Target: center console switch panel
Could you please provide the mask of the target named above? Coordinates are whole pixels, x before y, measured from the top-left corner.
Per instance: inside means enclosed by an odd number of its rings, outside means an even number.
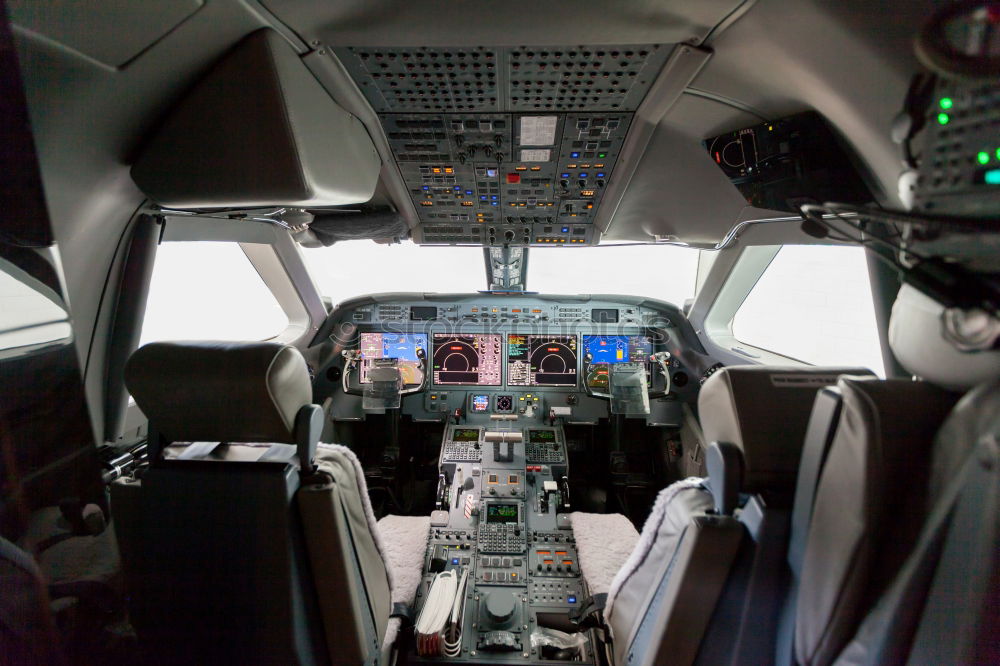
[[[532,636],[552,630],[575,632],[569,613],[582,606],[589,593],[579,567],[575,541],[568,519],[568,461],[563,428],[509,423],[488,427],[445,426],[439,475],[441,486],[450,488],[443,509],[434,513],[448,522],[432,528],[415,610],[419,613],[438,575],[468,577],[467,591],[455,602],[462,604],[461,633],[450,632],[447,651],[439,655],[425,650],[410,658],[421,663],[445,660],[469,663],[537,664],[552,663],[552,657]],[[594,664],[593,652],[582,647],[594,644],[591,633],[572,633],[572,639],[581,649],[574,663]],[[509,447],[509,461],[504,453],[494,447]]]

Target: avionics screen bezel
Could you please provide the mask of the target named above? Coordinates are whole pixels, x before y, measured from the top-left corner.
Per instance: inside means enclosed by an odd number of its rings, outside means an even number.
[[[431,349],[428,372],[431,372],[431,381],[434,386],[459,386],[496,387],[503,386],[504,378],[504,335],[495,333],[480,333],[432,333],[429,340]],[[435,368],[435,359],[440,344],[462,337],[473,337],[496,338],[500,344],[500,348],[498,360],[499,370],[496,382],[484,382],[480,381],[470,382],[459,382],[439,381],[438,376],[441,371]],[[481,377],[483,372],[480,370],[477,374]],[[482,360],[480,357],[480,368]]]
[[[504,358],[506,369],[506,386],[510,388],[523,389],[568,389],[577,388],[580,384],[581,367],[580,346],[580,335],[576,333],[565,333],[543,334],[510,332],[505,335],[504,346]],[[537,383],[538,374],[552,374],[548,373],[532,372],[530,368],[530,358],[532,341],[547,340],[573,340],[576,348],[574,352],[575,360],[572,383]],[[516,336],[526,338],[525,343],[528,347],[528,377],[525,383],[512,383],[512,365],[510,348],[511,338]]]

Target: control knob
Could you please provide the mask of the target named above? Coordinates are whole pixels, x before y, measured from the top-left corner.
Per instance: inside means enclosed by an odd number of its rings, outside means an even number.
[[[488,594],[486,601],[486,610],[487,616],[496,626],[501,626],[508,622],[513,616],[516,605],[516,601],[514,595],[510,592],[506,590],[496,590]]]

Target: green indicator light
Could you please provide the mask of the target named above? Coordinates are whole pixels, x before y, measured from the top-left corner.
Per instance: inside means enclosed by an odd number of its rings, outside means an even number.
[[[940,100],[939,104],[941,109],[947,110],[953,107],[953,98],[945,97]]]
[[[987,171],[984,175],[984,183],[992,185],[1000,185],[1000,169],[994,169]]]
[[[602,159],[606,157],[606,153],[598,153],[598,158],[600,158]]]
[[[1000,148],[997,148],[995,153],[998,160],[1000,160]]]
[[[977,155],[977,161],[981,164],[985,165],[989,162],[990,158],[989,154],[985,151],[980,151]]]
[[[950,116],[945,113],[939,113],[937,116],[937,120],[940,125],[947,125],[950,121]]]

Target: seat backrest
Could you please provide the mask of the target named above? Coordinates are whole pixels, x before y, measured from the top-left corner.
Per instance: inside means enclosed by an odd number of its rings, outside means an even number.
[[[915,541],[926,512],[926,494],[932,438],[958,396],[921,382],[843,377],[837,386],[843,401],[836,431],[816,488],[803,557],[800,585],[795,598],[794,659],[799,664],[822,665],[831,663],[856,630],[858,623],[899,569]]]
[[[154,343],[137,350],[126,367],[126,384],[150,422],[152,460],[141,478],[117,482],[111,490],[133,620],[149,658],[157,662],[294,663],[364,662],[378,657],[389,614],[389,581],[359,463],[344,447],[317,449],[321,411],[311,403],[310,382],[304,360],[295,348],[275,343],[185,343]]]
[[[703,385],[699,399],[700,418],[710,449],[722,454],[711,478],[680,481],[661,492],[643,529],[638,546],[611,585],[606,615],[615,637],[615,651],[617,663],[656,663],[665,658],[678,665],[701,659],[704,631],[718,636],[730,648],[741,630],[752,618],[761,623],[764,615],[773,626],[778,607],[744,614],[744,598],[754,586],[750,581],[757,565],[763,566],[757,542],[766,534],[770,540],[773,527],[761,530],[766,518],[776,525],[787,521],[787,515],[767,516],[770,506],[792,496],[799,455],[815,393],[845,373],[869,373],[861,368],[824,368],[741,366],[721,369]],[[741,491],[755,494],[753,507],[729,516],[734,497]],[[784,551],[782,542],[766,551],[771,560]],[[739,517],[743,512],[755,516],[750,530]],[[731,607],[720,613],[716,602],[721,598]],[[740,570],[737,581],[731,573],[736,562]],[[770,583],[756,579],[754,584],[762,588]],[[740,456],[738,460],[725,453],[733,450]],[[774,496],[765,502],[758,494]]]
[[[1000,616],[997,611],[1000,588],[997,577],[1000,566],[1000,380],[992,380],[970,391],[956,406],[935,438],[929,486],[929,513],[916,544],[897,576],[835,663],[845,666],[890,663],[980,664],[1000,662]]]

